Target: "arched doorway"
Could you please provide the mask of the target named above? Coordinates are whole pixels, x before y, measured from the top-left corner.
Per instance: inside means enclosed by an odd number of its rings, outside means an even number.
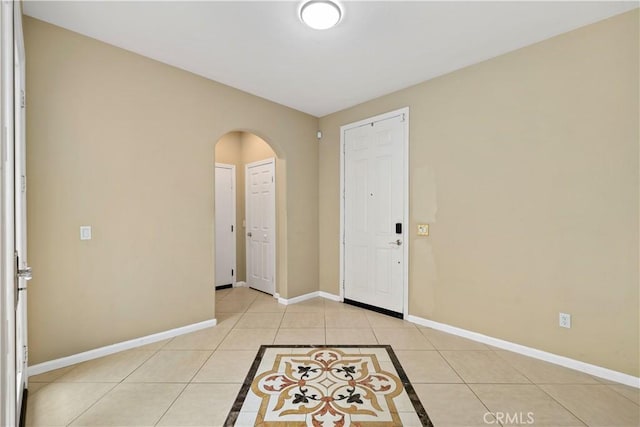
[[[282,174],[283,162],[269,143],[259,136],[251,132],[233,131],[222,136],[215,145],[215,230],[214,267],[217,289],[232,286],[248,286],[277,296],[280,289],[277,264],[281,233],[278,225],[281,209],[278,200],[283,201],[284,181]]]

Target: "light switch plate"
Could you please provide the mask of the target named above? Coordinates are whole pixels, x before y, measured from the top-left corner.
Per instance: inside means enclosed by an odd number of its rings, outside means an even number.
[[[80,226],[80,240],[91,240],[92,238],[92,231],[91,226]]]
[[[429,225],[427,224],[418,224],[418,230],[417,234],[420,236],[428,236],[429,234]]]

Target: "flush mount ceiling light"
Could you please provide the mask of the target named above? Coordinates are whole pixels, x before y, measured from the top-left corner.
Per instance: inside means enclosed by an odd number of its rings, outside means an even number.
[[[300,18],[305,24],[314,29],[321,30],[328,29],[336,25],[341,20],[342,12],[338,4],[328,0],[312,0],[303,4],[300,10]]]

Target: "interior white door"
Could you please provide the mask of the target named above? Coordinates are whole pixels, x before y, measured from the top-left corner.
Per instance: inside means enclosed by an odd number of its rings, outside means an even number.
[[[404,297],[404,240],[405,236],[404,211],[404,148],[405,129],[404,114],[363,124],[343,130],[344,190],[344,238],[343,257],[344,299],[350,300],[399,313],[403,313]]]
[[[236,241],[235,206],[236,191],[235,178],[235,166],[226,164],[216,163],[215,166],[215,286],[234,285],[236,274]]]
[[[245,207],[247,238],[246,242],[247,270],[247,284],[251,287],[269,294],[274,294],[275,289],[275,162],[273,158],[262,161],[252,163],[245,165],[246,200]]]
[[[15,198],[15,249],[17,257],[17,284],[16,327],[16,377],[17,409],[18,419],[21,415],[23,392],[27,387],[27,364],[28,360],[27,325],[27,282],[31,277],[31,271],[27,261],[27,235],[26,164],[25,93],[25,57],[22,24],[21,2],[14,2],[14,76],[15,166],[14,178]]]

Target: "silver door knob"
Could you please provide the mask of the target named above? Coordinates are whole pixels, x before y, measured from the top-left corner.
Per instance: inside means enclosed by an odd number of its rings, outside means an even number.
[[[25,267],[27,268],[17,270],[17,275],[19,278],[23,278],[25,280],[31,280],[32,278],[32,271],[31,267]]]
[[[250,237],[252,237],[252,232],[247,232],[247,236]]]
[[[403,242],[399,239],[395,240],[397,241],[389,242],[389,244],[400,246],[402,243]]]

